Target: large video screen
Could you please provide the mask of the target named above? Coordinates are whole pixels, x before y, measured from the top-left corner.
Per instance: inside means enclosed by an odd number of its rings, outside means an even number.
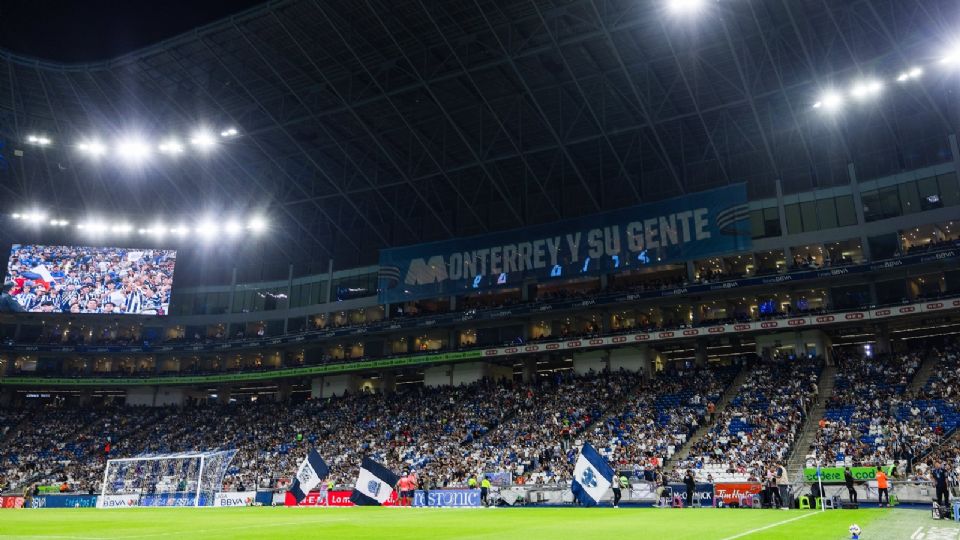
[[[29,245],[13,244],[11,250],[5,281],[14,283],[10,293],[27,312],[50,313],[168,315],[176,257],[176,250]]]

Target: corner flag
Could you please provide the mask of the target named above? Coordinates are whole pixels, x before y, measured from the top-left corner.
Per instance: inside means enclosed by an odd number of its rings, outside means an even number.
[[[363,458],[356,484],[350,499],[354,504],[360,506],[381,505],[389,499],[395,486],[399,480],[398,476],[382,465],[369,458]]]
[[[575,468],[571,489],[576,499],[586,506],[593,506],[597,504],[612,484],[614,471],[601,455],[589,443],[585,443],[581,449]]]
[[[320,456],[315,449],[311,449],[299,468],[295,479],[289,490],[296,500],[298,504],[305,498],[307,494],[329,474],[329,468]]]

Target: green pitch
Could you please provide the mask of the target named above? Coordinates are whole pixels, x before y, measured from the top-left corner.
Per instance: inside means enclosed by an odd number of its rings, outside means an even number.
[[[929,527],[945,527],[952,536],[935,537],[960,539],[960,524],[932,520],[927,511],[876,509],[825,512],[727,509],[570,508],[413,509],[409,508],[262,508],[188,509],[149,508],[104,510],[81,509],[0,510],[0,539],[15,538],[94,540],[149,539],[153,538],[226,539],[301,538],[359,539],[510,538],[530,540],[642,538],[676,540],[790,539],[849,539],[848,526],[854,522],[862,526],[862,540],[909,539],[921,526],[925,535],[936,532]]]

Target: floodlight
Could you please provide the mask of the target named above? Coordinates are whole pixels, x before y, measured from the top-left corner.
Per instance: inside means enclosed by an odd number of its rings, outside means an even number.
[[[211,148],[216,144],[216,140],[213,135],[205,131],[199,131],[194,133],[190,141],[195,146],[203,150],[207,150]]]
[[[939,63],[945,65],[954,65],[960,62],[960,45],[954,45],[939,61]]]
[[[40,211],[36,211],[26,212],[22,214],[23,219],[35,223],[40,223],[46,220],[46,214]]]
[[[882,83],[874,79],[861,81],[853,85],[850,91],[850,95],[854,98],[860,100],[875,96],[882,90]]]
[[[21,214],[17,213],[13,213],[11,216],[13,219],[18,220],[22,217]]]
[[[84,141],[77,145],[77,147],[80,151],[92,156],[97,157],[104,155],[106,153],[107,149],[105,145],[98,141]]]
[[[814,104],[814,108],[822,108],[828,111],[834,111],[838,109],[842,106],[844,100],[841,94],[835,91],[829,91],[824,93],[820,99]]]
[[[210,239],[217,235],[219,228],[216,222],[210,219],[206,219],[199,223],[198,223],[195,230],[198,236],[205,239]]]
[[[231,220],[226,223],[224,227],[224,231],[230,236],[235,236],[240,234],[243,230],[243,226],[238,222],[234,220]]]
[[[923,73],[923,69],[920,67],[914,67],[910,69],[908,73],[909,77],[915,79],[920,77]]]
[[[150,146],[141,139],[127,139],[119,142],[116,147],[116,151],[119,157],[132,162],[145,159],[151,154]]]
[[[161,223],[157,223],[152,226],[148,229],[148,233],[156,236],[160,237],[164,236],[167,232],[166,226]]]
[[[114,233],[121,234],[125,234],[131,232],[133,228],[130,224],[126,223],[117,223],[112,226],[110,230]]]
[[[27,140],[28,143],[40,146],[45,146],[50,145],[52,141],[48,137],[41,135],[36,135],[30,134],[32,135],[28,135]]]
[[[667,5],[668,8],[672,13],[681,14],[693,13],[699,11],[704,7],[705,1],[703,0],[668,0]]]
[[[231,127],[224,130],[220,133],[221,137],[227,138],[230,137],[234,137],[238,135],[238,130],[235,128]]]
[[[256,233],[261,232],[265,230],[267,225],[266,221],[262,217],[256,216],[251,219],[247,227],[252,231]]]
[[[184,150],[182,143],[175,139],[169,139],[164,141],[158,146],[158,150],[162,153],[166,154],[175,155],[182,153]]]

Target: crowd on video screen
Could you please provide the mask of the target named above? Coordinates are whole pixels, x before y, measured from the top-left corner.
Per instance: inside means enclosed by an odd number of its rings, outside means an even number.
[[[45,313],[75,313],[165,315],[169,309],[176,256],[176,250],[150,249],[103,248],[72,246],[47,246],[14,244],[11,249],[6,281],[13,284],[10,293],[26,311]]]

